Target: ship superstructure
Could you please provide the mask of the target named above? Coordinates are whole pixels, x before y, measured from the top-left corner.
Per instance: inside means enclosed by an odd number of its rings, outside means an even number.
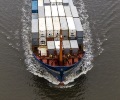
[[[47,70],[50,73],[55,77],[56,77],[58,81],[63,82],[65,79],[65,75],[68,75],[69,70],[77,66],[80,62],[84,54],[83,47],[83,30],[82,26],[77,9],[73,4],[74,3],[70,3],[69,0],[32,0],[32,44],[32,48],[33,54],[36,60],[40,62]],[[67,74],[64,73],[67,72]]]

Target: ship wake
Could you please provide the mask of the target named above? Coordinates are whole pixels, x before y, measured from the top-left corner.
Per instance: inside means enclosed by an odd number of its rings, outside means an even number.
[[[58,85],[59,83],[53,76],[46,71],[47,70],[43,68],[42,65],[41,65],[36,61],[32,55],[31,46],[31,36],[30,34],[31,28],[30,24],[31,26],[31,9],[30,11],[31,7],[31,0],[25,0],[24,3],[22,10],[22,12],[23,14],[21,19],[23,27],[22,30],[23,47],[25,52],[25,62],[27,66],[27,70],[28,70],[35,75],[40,76],[38,77],[42,77],[44,78],[53,84],[54,84]],[[65,78],[68,79],[63,83],[66,84],[67,84],[74,81],[74,79],[78,78],[80,75],[85,74],[93,67],[92,63],[93,57],[92,44],[91,31],[90,33],[89,22],[86,20],[88,19],[87,10],[86,11],[85,6],[82,0],[76,0],[77,2],[75,3],[76,5],[78,1],[79,2],[80,6],[79,4],[78,10],[80,15],[80,17],[83,27],[85,35],[84,33],[84,51],[86,52],[84,57],[81,63],[76,68],[80,68],[82,65],[82,73],[79,74],[71,73],[71,75]],[[78,69],[74,69],[76,70]]]

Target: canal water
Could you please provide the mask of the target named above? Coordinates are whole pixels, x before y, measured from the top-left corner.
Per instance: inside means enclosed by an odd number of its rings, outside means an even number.
[[[90,42],[87,41],[91,53],[89,57],[90,62],[89,71],[85,74],[76,79],[71,83],[70,83],[63,88],[57,87],[50,82],[54,83],[58,82],[51,76],[42,69],[42,71],[38,70],[38,64],[32,58],[32,53],[30,49],[31,36],[30,32],[31,22],[31,0],[0,0],[0,100],[119,100],[120,98],[120,67],[120,16],[120,0],[74,0],[74,4],[77,6],[85,32],[88,36]],[[48,81],[44,79],[50,80]],[[93,56],[93,61],[92,59]]]

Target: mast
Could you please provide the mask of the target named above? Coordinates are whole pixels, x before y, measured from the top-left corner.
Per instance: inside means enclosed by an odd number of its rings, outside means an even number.
[[[62,35],[62,31],[60,29],[60,52],[59,56],[60,66],[62,66],[63,62],[62,64],[63,59],[63,55],[62,44],[63,39]]]

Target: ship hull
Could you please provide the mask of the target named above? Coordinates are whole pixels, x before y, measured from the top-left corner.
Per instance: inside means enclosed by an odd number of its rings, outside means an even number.
[[[82,72],[82,68],[81,63],[82,65],[82,59],[76,63],[68,67],[69,66],[54,66],[54,67],[44,63],[40,60],[33,54],[34,58],[39,62],[41,66],[45,68],[51,75],[57,79],[57,81],[61,82],[59,83],[64,83],[67,79],[67,77],[73,74],[76,75],[80,74]]]

